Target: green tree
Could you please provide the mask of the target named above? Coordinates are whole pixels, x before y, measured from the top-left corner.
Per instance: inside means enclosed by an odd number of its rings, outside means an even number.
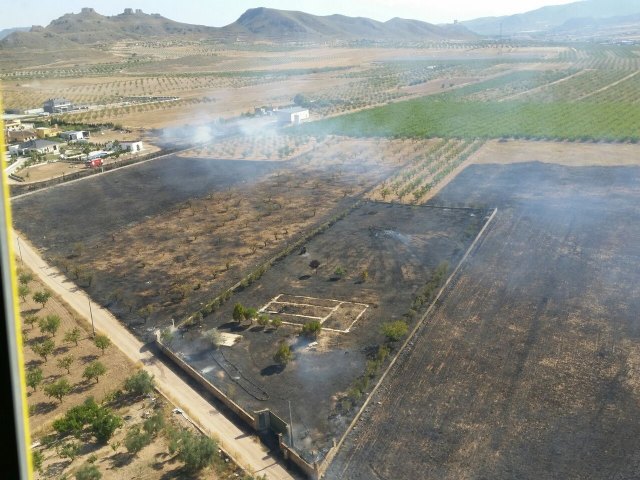
[[[293,354],[289,345],[283,342],[278,348],[273,358],[275,362],[285,367],[293,358]]]
[[[322,325],[318,320],[314,320],[304,324],[302,328],[302,334],[307,337],[316,339],[320,333],[322,329]]]
[[[114,433],[116,429],[122,426],[122,419],[118,416],[112,413],[109,409],[104,408],[99,410],[95,419],[91,424],[92,432],[98,441],[102,443],[107,443]]]
[[[34,324],[39,322],[39,318],[37,315],[33,314],[29,314],[24,317],[24,323],[28,325],[30,329],[32,329]]]
[[[282,324],[282,319],[278,317],[274,317],[276,318],[271,319],[271,324],[273,328],[278,329]]]
[[[245,320],[248,320],[250,324],[251,324],[258,314],[257,310],[254,308],[245,308],[243,312],[243,317],[244,315]]]
[[[143,370],[140,371],[129,377],[125,380],[124,387],[125,391],[136,396],[144,395],[152,392],[155,386],[154,376]]]
[[[41,290],[43,291],[38,291],[34,293],[33,297],[32,297],[35,302],[41,304],[43,309],[51,296],[50,292],[46,290]]]
[[[106,335],[102,334],[97,334],[94,340],[95,345],[102,350],[102,354],[104,354],[104,351],[111,345],[111,341],[110,340]]]
[[[100,362],[96,360],[90,363],[85,369],[83,373],[83,378],[87,379],[88,382],[92,379],[95,379],[97,384],[99,381],[99,377],[105,374],[107,370],[105,365]]]
[[[50,338],[35,344],[31,347],[34,352],[35,353],[44,359],[44,362],[47,363],[48,357],[53,351],[55,348],[55,342]]]
[[[237,323],[241,323],[244,318],[244,308],[241,303],[236,303],[233,310],[232,317]]]
[[[38,367],[32,367],[27,370],[25,375],[26,379],[26,385],[32,388],[34,392],[38,389],[37,388],[42,382],[44,378],[43,371]]]
[[[81,331],[78,327],[74,327],[73,329],[66,331],[64,337],[64,341],[70,343],[74,343],[78,347],[78,343],[81,338]]]
[[[76,471],[75,476],[76,480],[99,480],[103,477],[97,466],[92,464],[87,463],[83,465]]]
[[[18,287],[18,295],[22,301],[22,302],[26,302],[26,297],[32,292],[27,284],[20,284]]]
[[[128,431],[125,437],[124,442],[125,447],[130,455],[135,455],[146,446],[150,444],[151,440],[151,436],[147,431],[142,431],[138,425],[137,425]]]
[[[72,355],[67,355],[57,360],[57,365],[58,367],[66,370],[69,375],[70,373],[70,368],[73,364],[75,360],[74,356]]]
[[[54,420],[53,427],[60,435],[65,435],[71,433],[78,435],[81,433],[85,425],[93,423],[98,416],[99,412],[105,408],[98,405],[92,397],[88,397],[81,405],[74,406],[67,411],[64,417]]]
[[[269,315],[265,314],[259,314],[258,317],[257,323],[261,326],[265,327],[270,324],[270,319]]]
[[[61,403],[63,398],[71,392],[71,386],[66,378],[62,378],[57,381],[45,386],[44,391],[47,396],[55,398]]]
[[[47,333],[54,337],[58,330],[61,324],[61,320],[59,316],[55,314],[47,315],[47,316],[39,321],[39,327],[42,333]]]
[[[397,320],[397,321],[385,323],[382,327],[382,334],[386,337],[388,341],[393,342],[397,341],[404,337],[408,332],[408,325],[402,320]]]

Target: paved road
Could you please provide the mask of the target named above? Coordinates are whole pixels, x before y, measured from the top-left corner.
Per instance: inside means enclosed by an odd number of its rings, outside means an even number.
[[[157,387],[177,405],[184,409],[197,424],[204,430],[217,437],[225,450],[231,454],[240,465],[259,475],[266,475],[268,479],[279,480],[291,480],[295,478],[279,463],[278,459],[270,455],[265,447],[237,427],[189,385],[156,357],[108,311],[92,302],[91,307],[96,330],[107,334],[115,345],[119,347],[134,363],[142,362],[149,373],[155,375]],[[59,295],[83,317],[90,321],[89,297],[56,269],[47,264],[25,240],[16,236],[14,241],[16,253],[20,254],[22,260],[51,290]]]

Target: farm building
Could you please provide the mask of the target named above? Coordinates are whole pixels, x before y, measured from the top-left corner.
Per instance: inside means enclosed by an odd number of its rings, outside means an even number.
[[[19,142],[20,143],[26,142],[30,140],[33,140],[37,138],[36,132],[33,130],[13,130],[7,132],[6,137],[7,143]]]
[[[13,119],[5,121],[5,132],[30,130],[33,130],[34,124],[32,123],[27,123],[23,122],[19,119]]]
[[[58,143],[48,140],[36,139],[20,144],[20,150],[24,152],[31,152],[33,151],[41,154],[52,153],[58,153],[59,149],[58,147]]]
[[[305,108],[299,107],[290,108],[279,110],[276,113],[279,123],[284,124],[298,124],[305,120],[309,119],[309,110]]]
[[[137,152],[144,150],[143,144],[142,141],[124,141],[119,143],[124,151]]]
[[[43,108],[45,112],[52,113],[59,113],[66,112],[73,109],[72,102],[64,98],[53,98],[46,100],[43,104]]]
[[[60,137],[67,140],[68,141],[76,141],[89,138],[89,132],[87,131],[66,131],[60,133]]]
[[[43,139],[51,136],[55,136],[57,132],[56,128],[43,127],[39,127],[35,129],[37,138]]]

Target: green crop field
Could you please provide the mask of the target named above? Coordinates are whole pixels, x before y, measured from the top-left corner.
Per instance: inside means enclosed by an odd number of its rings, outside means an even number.
[[[640,137],[640,109],[635,105],[627,103],[599,103],[595,102],[573,103],[566,102],[538,103],[515,101],[499,102],[459,101],[449,101],[432,97],[401,102],[324,120],[300,127],[303,132],[309,134],[336,134],[352,136],[383,137],[499,138],[506,137],[519,138],[594,141],[626,141],[637,142]]]

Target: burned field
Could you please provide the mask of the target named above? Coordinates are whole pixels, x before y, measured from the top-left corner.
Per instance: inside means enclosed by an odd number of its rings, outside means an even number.
[[[486,209],[426,207],[365,201],[364,195],[407,162],[429,150],[435,141],[361,141],[329,137],[311,151],[285,162],[220,161],[172,156],[14,199],[16,227],[96,301],[104,304],[140,338],[151,339],[158,328],[172,337],[164,342],[249,413],[267,408],[285,420],[290,400],[295,449],[309,462],[322,459],[334,440],[343,434],[398,345],[387,349],[382,324],[403,318],[413,327],[425,303],[424,287],[446,274],[445,264],[455,267],[487,219]],[[203,318],[174,331],[171,327],[182,323],[265,261],[303,238],[305,243],[277,261],[251,284],[247,284]],[[283,321],[280,326],[238,323],[231,317],[236,302]],[[291,346],[293,358],[285,368],[274,360],[275,349],[284,344]],[[322,331],[315,341],[300,334],[304,324],[314,320],[321,322]],[[222,338],[216,349],[209,334],[214,327]]]
[[[59,186],[52,190],[34,193],[12,201],[19,229],[39,247],[61,252],[76,242],[102,249],[110,249],[111,235],[143,219],[172,210],[180,204],[194,198],[202,197],[213,191],[226,189],[240,184],[251,185],[267,174],[282,168],[280,163],[249,161],[208,161],[197,158],[186,158],[170,155],[134,167],[130,167],[91,179]]]
[[[640,224],[640,171],[638,167],[572,167],[534,163],[510,165],[475,165],[467,168],[432,201],[447,205],[469,202],[485,202],[500,209],[495,219],[434,310],[370,403],[366,413],[350,433],[326,476],[332,479],[381,479],[404,478],[445,479],[473,478],[510,479],[516,478],[627,479],[638,478],[640,438],[640,385],[637,380],[640,367],[640,289],[638,285]]]
[[[309,152],[285,162],[263,162],[239,160],[216,160],[174,155],[13,199],[15,228],[24,234],[73,280],[139,334],[183,320],[241,279],[265,259],[270,258],[310,230],[354,205],[364,193],[430,145],[431,141],[357,141],[328,137]]]
[[[256,282],[234,295],[230,301],[206,318],[200,328],[175,333],[169,345],[227,395],[249,412],[269,409],[287,422],[292,418],[295,449],[309,462],[322,459],[334,440],[339,439],[365,398],[361,393],[354,399],[354,386],[365,374],[369,362],[386,342],[380,328],[387,322],[404,318],[413,326],[418,319],[410,313],[413,299],[442,263],[457,264],[486,220],[486,211],[474,209],[437,208],[370,202],[365,202],[344,218],[277,263]],[[232,319],[235,302],[284,320],[279,328],[236,322]],[[290,345],[294,359],[285,368],[274,361],[274,353],[281,344]],[[314,320],[321,321],[323,328],[316,340],[300,335],[302,325]],[[232,346],[213,348],[205,333],[214,327]],[[312,267],[314,259],[319,266]]]

